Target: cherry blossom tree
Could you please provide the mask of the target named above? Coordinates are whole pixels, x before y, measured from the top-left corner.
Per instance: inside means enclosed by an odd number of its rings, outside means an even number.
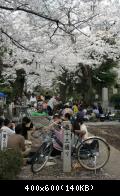
[[[56,0],[7,0],[6,1],[0,0],[0,18],[1,24],[0,29],[1,39],[7,47],[11,48],[13,52],[13,56],[10,59],[8,55],[5,59],[5,62],[7,62],[15,68],[25,59],[27,59],[27,63],[23,63],[22,65],[27,71],[28,76],[31,69],[40,74],[40,80],[44,84],[49,85],[51,80],[55,75],[59,75],[61,69],[61,65],[64,66],[70,70],[74,70],[76,65],[80,63],[88,67],[97,68],[105,61],[109,58],[119,62],[120,54],[120,31],[119,33],[120,25],[120,0]],[[35,56],[33,61],[32,63],[33,56]],[[37,70],[36,67],[36,62],[37,64]],[[29,62],[32,62],[30,65]]]

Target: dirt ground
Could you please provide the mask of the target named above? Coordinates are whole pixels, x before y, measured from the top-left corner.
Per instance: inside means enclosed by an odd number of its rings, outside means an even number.
[[[51,166],[45,166],[39,173],[35,174],[34,175],[31,171],[31,166],[29,165],[23,167],[21,172],[18,177],[18,179],[23,180],[111,180],[115,179],[115,176],[112,176],[107,173],[102,169],[98,171],[92,171],[86,170],[80,166],[80,165],[75,168],[72,167],[71,172],[69,173],[64,173],[62,167],[63,169],[63,161],[59,158],[57,159],[56,160],[56,164]],[[77,163],[76,161],[73,163]]]
[[[102,169],[95,174],[95,172],[87,170],[86,170],[79,165],[76,167],[75,168],[73,167],[71,172],[67,174],[63,173],[62,166],[63,163],[61,159],[59,158],[60,159],[56,159],[56,164],[52,166],[47,166],[41,170],[38,174],[33,175],[33,174],[31,171],[30,165],[24,166],[19,176],[18,175],[18,179],[29,180],[60,180],[65,179],[69,180],[70,179],[74,180],[78,179],[83,180],[81,179],[88,180],[111,180],[115,179],[115,176],[110,176],[109,174],[105,173],[104,169]],[[105,138],[109,144],[120,150],[120,125],[102,125],[98,126],[94,125],[89,125],[88,128],[88,130],[91,134]],[[77,163],[76,160],[74,160],[72,165],[76,164]]]
[[[102,137],[111,145],[117,149],[120,150],[120,125],[106,125],[94,126],[96,125],[92,126],[91,125],[89,126],[88,127],[88,131],[94,135]]]

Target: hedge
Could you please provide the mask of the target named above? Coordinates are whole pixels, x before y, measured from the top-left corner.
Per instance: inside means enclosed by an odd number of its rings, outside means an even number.
[[[16,179],[17,174],[21,171],[21,169],[23,162],[23,158],[20,152],[16,150],[12,149],[8,149],[6,150],[0,151],[0,180],[12,180]]]

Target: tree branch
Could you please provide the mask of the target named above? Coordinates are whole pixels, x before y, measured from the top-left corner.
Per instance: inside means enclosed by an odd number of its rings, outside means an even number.
[[[57,30],[59,28],[60,29],[66,33],[69,34],[71,33],[68,31],[67,32],[66,25],[59,20],[58,19],[54,19],[45,15],[38,13],[28,8],[29,9],[27,9],[20,7],[20,6],[15,8],[11,7],[1,6],[0,4],[0,9],[2,9],[10,11],[21,11],[34,15],[49,21],[53,22],[57,24]]]
[[[1,28],[1,33],[7,36],[15,46],[23,50],[26,50],[30,52],[39,53],[44,53],[41,51],[35,51],[26,47],[21,44],[16,40],[12,37],[6,32]]]
[[[50,37],[50,41],[51,39],[54,35],[56,32],[58,28],[58,26],[57,26],[54,31],[52,35]]]
[[[77,29],[80,25],[85,23],[89,21],[90,20],[91,20],[95,17],[99,15],[97,14],[92,16],[91,15],[88,19],[80,21],[79,21],[73,24],[74,25],[79,24],[78,26],[77,25]],[[82,23],[80,24],[78,23]]]
[[[59,65],[65,73],[66,71],[67,73],[67,70],[64,65],[63,67],[60,63]]]
[[[82,34],[87,37],[90,37],[88,35],[83,32],[77,27],[76,28],[73,24],[72,26],[75,28],[71,30],[70,33],[71,33],[76,29],[77,30]]]
[[[2,9],[10,11],[22,11],[30,14],[35,15],[42,18],[56,23],[60,23],[61,25],[65,25],[59,21],[60,20],[54,19],[45,15],[43,15],[34,11],[29,9],[25,9],[21,7],[16,7],[15,9],[12,7],[0,6],[0,9]]]
[[[99,15],[97,14],[95,15],[93,15],[86,19],[81,21],[79,21],[73,24],[75,25],[79,23],[85,23],[97,16]]]

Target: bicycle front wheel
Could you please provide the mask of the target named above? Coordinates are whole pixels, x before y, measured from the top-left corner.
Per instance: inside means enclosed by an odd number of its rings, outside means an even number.
[[[31,136],[34,138],[39,138],[43,137],[44,134],[43,133],[41,129],[37,130],[36,130],[31,133]]]
[[[85,140],[79,145],[78,150],[78,160],[81,165],[85,168],[91,170],[96,170],[101,168],[104,167],[107,162],[108,162],[110,154],[110,148],[107,142],[103,139],[99,137],[92,137]]]
[[[50,143],[44,142],[40,147],[39,149],[34,156],[32,161],[31,168],[31,169],[33,173],[38,173],[46,164],[48,160],[53,148],[52,143]]]

